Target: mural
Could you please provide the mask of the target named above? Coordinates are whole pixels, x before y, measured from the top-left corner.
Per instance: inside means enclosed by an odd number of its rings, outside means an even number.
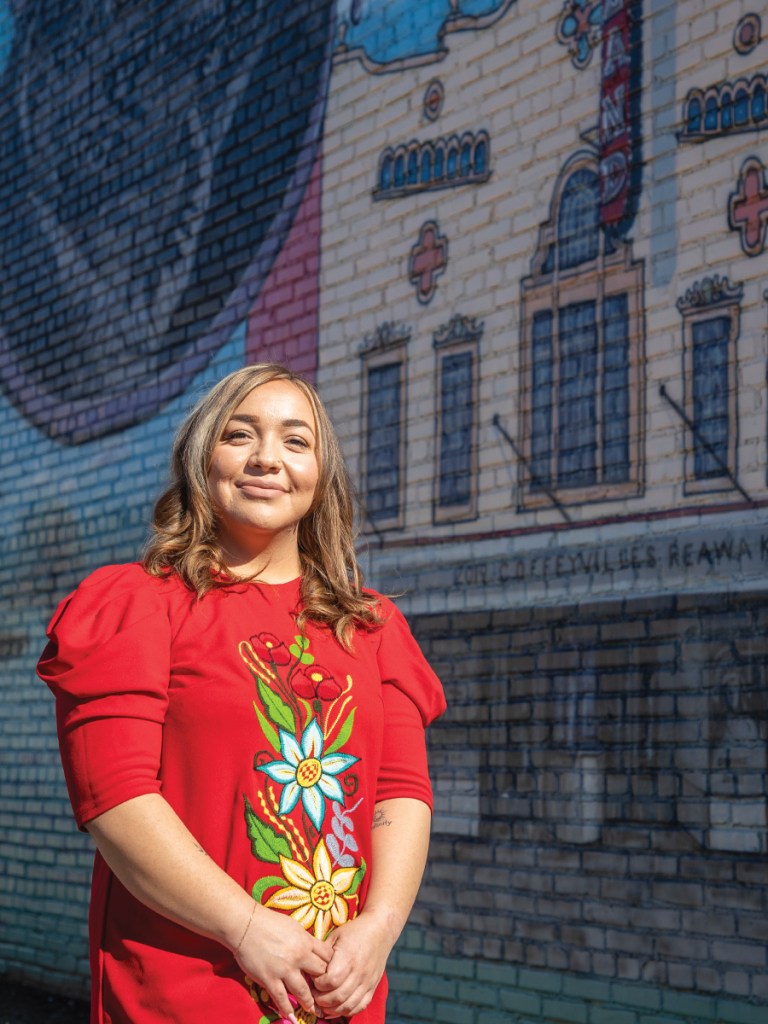
[[[0,232],[4,273],[0,287],[0,378],[9,397],[34,425],[64,443],[81,443],[148,418],[184,389],[251,309],[292,225],[316,162],[327,87],[334,18],[332,2],[273,5],[247,0],[233,8],[222,0],[168,3],[162,21],[148,17],[145,7],[31,0],[16,5],[12,44],[4,71],[0,117],[3,156]],[[301,66],[301,89],[290,88]]]

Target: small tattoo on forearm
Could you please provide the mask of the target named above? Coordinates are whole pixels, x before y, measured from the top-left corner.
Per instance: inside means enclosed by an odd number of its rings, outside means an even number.
[[[373,829],[383,826],[390,826],[393,822],[387,818],[385,813],[382,809],[375,810],[372,826]]]

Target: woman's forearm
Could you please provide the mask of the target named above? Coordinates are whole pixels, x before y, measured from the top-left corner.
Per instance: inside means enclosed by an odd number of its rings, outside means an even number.
[[[287,993],[291,993],[310,1014],[316,1010],[307,979],[324,973],[333,951],[313,937],[291,918],[258,903],[209,857],[162,795],[146,794],[120,804],[86,824],[107,864],[126,888],[146,906],[190,930],[218,941],[232,952],[245,974],[262,982],[283,1017],[291,1017],[292,1010]]]
[[[327,941],[334,951],[333,959],[324,974],[316,979],[317,1002],[324,1010],[335,1015],[354,1016],[369,1005],[385,969],[387,959],[408,917],[417,893],[425,864],[429,840],[430,810],[423,802],[414,799],[398,798],[379,802],[375,808],[372,837],[372,871],[364,907],[358,916],[332,933]]]
[[[253,902],[247,893],[211,860],[164,798],[156,794],[147,794],[122,803],[89,822],[86,826],[106,862],[125,887],[142,903],[166,917],[198,933],[214,939],[234,951],[252,910]]]
[[[423,874],[428,851],[431,819],[430,808],[420,800],[408,798],[393,798],[378,803],[375,808],[372,830],[372,871],[363,914],[377,917],[385,924],[394,944],[406,922],[416,898]]]

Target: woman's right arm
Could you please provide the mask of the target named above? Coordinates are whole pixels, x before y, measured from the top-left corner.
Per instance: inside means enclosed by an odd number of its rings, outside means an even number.
[[[191,930],[219,942],[232,951],[244,973],[263,984],[281,1015],[292,1019],[293,1011],[287,995],[289,991],[309,1013],[317,1013],[305,973],[315,978],[324,972],[333,952],[289,917],[258,904],[207,855],[168,803],[160,794],[150,793],[127,800],[87,822],[86,827],[111,870],[131,894],[154,911]]]

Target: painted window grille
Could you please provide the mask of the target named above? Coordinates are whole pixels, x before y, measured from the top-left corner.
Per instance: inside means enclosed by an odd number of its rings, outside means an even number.
[[[443,137],[421,143],[415,140],[384,149],[379,158],[373,197],[376,200],[399,198],[413,192],[450,188],[471,184],[482,184],[490,178],[490,139],[487,132],[465,132],[462,136]]]
[[[742,78],[735,82],[724,82],[705,89],[695,88],[689,91],[683,104],[682,127],[679,137],[683,142],[699,142],[714,136],[764,130],[768,122],[768,108],[766,104],[766,92],[768,88],[768,80],[763,72],[748,78]]]
[[[409,336],[407,332],[393,324],[384,324],[365,341],[362,349],[364,390],[362,411],[365,509],[369,523],[376,531],[401,527],[404,521],[403,497],[405,466],[405,345]]]
[[[590,154],[579,154],[568,163],[556,185],[549,220],[541,227],[531,275],[522,283],[522,366],[520,428],[524,458],[520,462],[519,494],[521,507],[536,507],[550,504],[554,494],[563,505],[633,496],[642,492],[643,310],[643,265],[632,260],[631,242],[607,240],[599,224],[599,183],[596,162]]]
[[[727,279],[716,276],[695,283],[677,303],[683,318],[684,382],[686,425],[685,462],[685,493],[730,490],[737,475],[738,419],[736,375],[736,344],[739,333],[742,286],[731,286]]]
[[[434,337],[437,383],[436,451],[437,457],[434,504],[434,522],[441,522],[471,519],[477,516],[477,408],[478,344],[484,327],[472,318],[456,315],[449,323],[436,331]]]

